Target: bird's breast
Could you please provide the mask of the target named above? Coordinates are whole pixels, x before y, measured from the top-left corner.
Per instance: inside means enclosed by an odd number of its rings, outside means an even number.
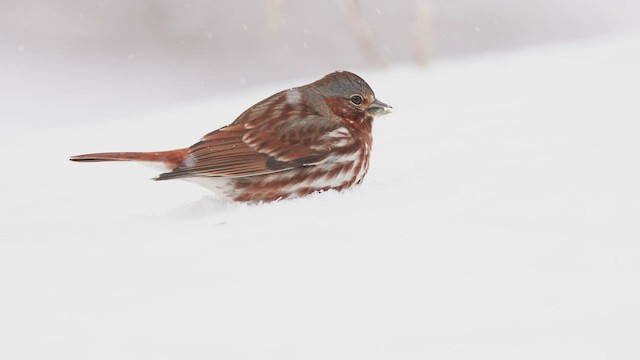
[[[320,164],[292,169],[265,175],[230,178],[194,178],[195,182],[212,190],[222,197],[230,200],[254,202],[271,201],[302,196],[320,191],[335,190],[340,191],[351,187],[362,182],[368,170],[369,164],[369,145],[349,149],[335,150],[325,161]]]

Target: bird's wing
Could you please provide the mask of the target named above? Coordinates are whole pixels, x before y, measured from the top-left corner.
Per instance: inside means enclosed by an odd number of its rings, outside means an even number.
[[[208,134],[189,149],[189,153],[184,162],[170,172],[162,174],[156,179],[160,180],[187,177],[236,177],[262,175],[300,167],[316,165],[326,160],[334,146],[343,145],[353,140],[348,130],[335,120],[299,111],[290,111],[284,108],[280,111],[263,111],[263,118],[254,118],[247,121],[239,121]]]

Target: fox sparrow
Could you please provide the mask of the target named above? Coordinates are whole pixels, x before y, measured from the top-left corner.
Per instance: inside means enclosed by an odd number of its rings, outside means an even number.
[[[307,85],[279,92],[247,109],[232,123],[208,134],[191,147],[163,152],[125,152],[101,153],[73,156],[69,160],[82,162],[103,161],[141,161],[165,164],[169,171],[159,175],[154,180],[185,179],[213,189],[221,197],[238,201],[269,201],[300,196],[331,189],[340,190],[361,183],[368,170],[372,139],[372,122],[374,117],[388,113],[391,107],[376,99],[373,91],[363,79],[351,72],[339,71],[327,75],[319,80]]]

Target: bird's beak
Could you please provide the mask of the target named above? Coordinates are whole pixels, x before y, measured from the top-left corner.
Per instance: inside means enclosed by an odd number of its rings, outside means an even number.
[[[392,108],[392,107],[376,99],[372,104],[368,107],[367,112],[374,117],[386,114],[388,114]]]

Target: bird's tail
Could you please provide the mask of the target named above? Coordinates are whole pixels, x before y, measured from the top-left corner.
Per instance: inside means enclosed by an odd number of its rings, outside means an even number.
[[[70,161],[85,162],[119,161],[137,161],[162,163],[170,168],[174,168],[180,165],[188,156],[188,148],[181,149],[159,152],[120,152],[98,153],[78,155],[70,157]]]

